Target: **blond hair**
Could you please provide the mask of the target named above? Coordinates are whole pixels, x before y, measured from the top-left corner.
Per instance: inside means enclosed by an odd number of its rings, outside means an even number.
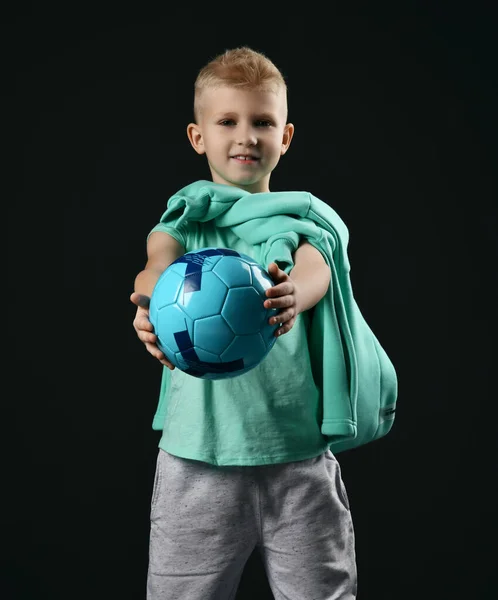
[[[261,52],[256,51],[246,46],[228,50],[213,59],[202,68],[199,72],[194,85],[194,119],[197,121],[201,111],[201,100],[202,93],[206,88],[215,89],[219,87],[226,86],[242,89],[247,89],[277,93],[281,90],[288,91],[284,76],[272,61]]]

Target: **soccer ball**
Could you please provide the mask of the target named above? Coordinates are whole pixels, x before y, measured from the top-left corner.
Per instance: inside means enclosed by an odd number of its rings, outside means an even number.
[[[157,344],[170,362],[186,373],[195,377],[214,380],[238,376],[257,366],[267,355],[276,341],[275,332],[279,324],[269,325],[268,321],[278,310],[264,308],[265,291],[274,285],[269,274],[250,256],[225,248],[210,247],[188,252],[176,260],[161,274],[152,293],[149,308],[149,317],[158,339]]]

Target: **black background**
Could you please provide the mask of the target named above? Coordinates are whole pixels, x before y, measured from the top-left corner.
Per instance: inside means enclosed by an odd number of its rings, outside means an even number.
[[[496,435],[493,418],[498,398],[495,384],[497,280],[497,21],[488,5],[406,2],[391,5],[374,3],[301,7],[229,4],[179,8],[156,5],[25,4],[2,21],[5,145],[3,206],[8,208],[5,351],[7,377],[2,403],[3,479],[1,599],[6,600],[145,599],[150,501],[159,433],[150,429],[158,397],[161,367],[144,349],[131,326],[135,310],[129,299],[135,275],[144,267],[146,235],[162,215],[169,196],[194,179],[209,178],[207,164],[191,148],[184,131],[192,117],[193,83],[199,69],[220,51],[245,44],[266,53],[286,75],[289,91],[289,119],[297,128],[290,150],[272,175],[271,190],[308,190],[334,207],[350,229],[351,279],[359,307],[396,367],[399,381],[398,411],[394,427],[384,439],[339,456],[356,528],[360,600],[489,598],[498,592],[496,565]],[[255,553],[246,565],[237,598],[272,598],[259,557]]]

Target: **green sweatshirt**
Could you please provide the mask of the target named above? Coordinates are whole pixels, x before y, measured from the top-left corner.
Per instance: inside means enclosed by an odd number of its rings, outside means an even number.
[[[294,191],[250,193],[236,187],[201,180],[188,185],[170,198],[160,221],[151,231],[163,231],[173,236],[189,251],[205,247],[225,247],[250,255],[265,268],[274,261],[288,274],[294,266],[293,255],[301,240],[305,239],[320,251],[331,270],[331,283],[325,297],[311,310],[299,315],[292,330],[278,339],[270,352],[261,364],[241,376],[223,380],[204,380],[164,367],[158,404],[152,427],[163,432],[158,446],[172,454],[220,465],[254,465],[294,461],[318,455],[328,447],[335,453],[353,448],[384,436],[393,426],[397,397],[397,377],[392,363],[363,317],[353,295],[347,249],[349,234],[346,225],[331,207],[308,192]]]

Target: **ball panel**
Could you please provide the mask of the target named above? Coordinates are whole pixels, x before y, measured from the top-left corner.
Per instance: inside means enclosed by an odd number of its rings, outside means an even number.
[[[188,363],[183,357],[181,352],[178,352],[174,354],[173,359],[171,362],[181,370],[186,372],[189,368],[189,364]]]
[[[223,306],[221,313],[233,331],[237,334],[243,335],[257,333],[261,326],[266,309],[263,307],[264,299],[254,288],[249,287],[231,289],[228,291],[227,298]]]
[[[207,272],[190,284],[183,286],[187,289],[181,291],[178,298],[178,303],[189,316],[194,320],[220,314],[228,291],[226,286],[213,272]]]
[[[223,258],[223,254],[213,254],[211,248],[206,248],[188,252],[174,261],[170,266],[174,266],[175,270],[183,275],[187,272],[188,273],[199,270],[206,272],[211,271],[218,261]]]
[[[193,349],[192,353],[183,353],[184,360],[192,366],[197,364],[200,362],[208,363],[217,364],[221,363],[221,359],[219,355],[212,353],[200,348],[196,345]],[[195,351],[195,357],[193,353]]]
[[[164,307],[175,302],[183,285],[183,276],[168,268],[161,275],[158,279],[151,295],[151,300],[150,305],[154,304],[158,311]]]
[[[213,270],[213,271],[226,285],[229,288],[248,286],[252,285],[252,274],[251,267],[244,261],[237,257],[224,256],[216,265]]]
[[[175,273],[179,275],[183,278],[187,267],[187,263],[185,262],[178,262],[178,259],[172,263],[168,266],[167,271],[175,272]]]
[[[153,325],[161,348],[166,347],[169,351],[174,353],[182,349],[179,345],[179,339],[192,339],[193,329],[193,325],[191,321],[178,304],[171,304],[158,311],[157,316]]]
[[[152,301],[152,296],[149,305],[149,320],[153,326],[155,331],[157,320],[157,318],[158,312],[156,303]]]
[[[201,348],[206,351],[218,356],[226,349],[233,338],[234,334],[226,322],[221,315],[214,316],[201,319],[197,319],[194,323],[194,344],[196,348]]]
[[[183,371],[189,374],[200,378],[209,379],[220,379],[234,376],[235,373],[241,373],[244,368],[243,361],[240,359],[228,362],[221,362],[221,357],[214,357],[209,353],[205,352],[201,349],[191,348],[189,350],[181,353],[177,353],[175,358]]]
[[[260,293],[263,297],[267,297],[265,295],[266,290],[274,286],[274,284],[270,276],[258,265],[251,267],[253,275],[253,285]]]
[[[236,336],[225,352],[222,353],[221,358],[223,362],[233,361],[243,359],[244,368],[247,370],[258,364],[267,353],[267,348],[260,334],[258,333],[251,335],[244,335]]]
[[[215,266],[223,259],[223,255],[213,255],[215,256],[207,255],[202,255],[203,257],[202,269],[204,273],[205,272],[212,271]]]

